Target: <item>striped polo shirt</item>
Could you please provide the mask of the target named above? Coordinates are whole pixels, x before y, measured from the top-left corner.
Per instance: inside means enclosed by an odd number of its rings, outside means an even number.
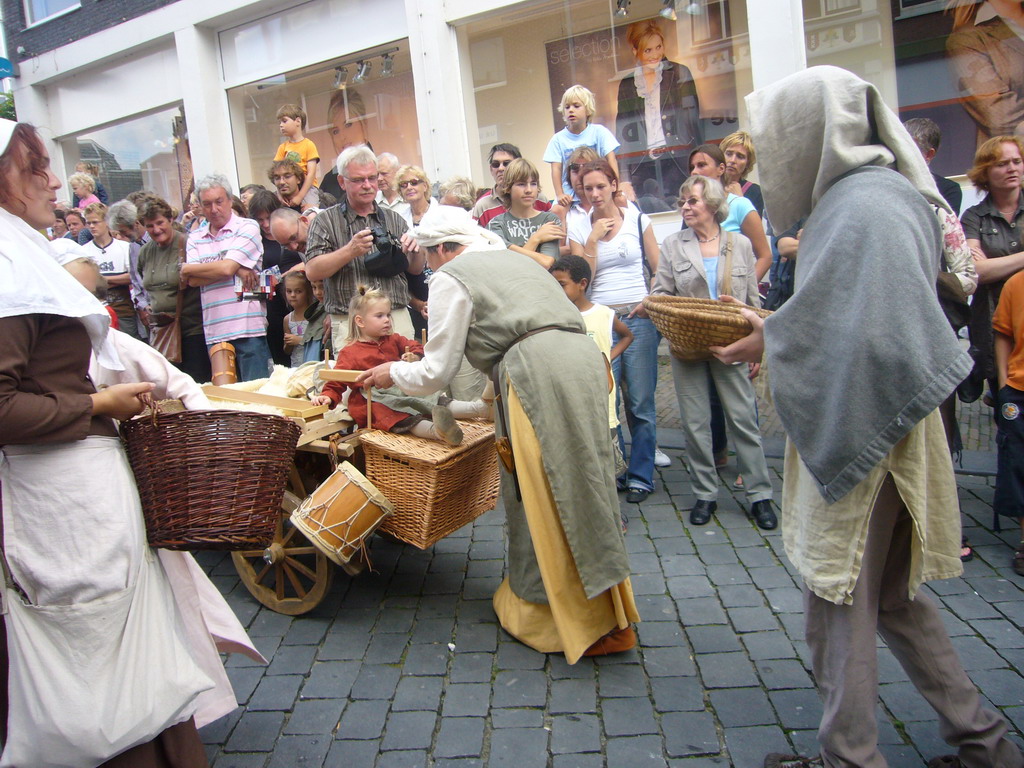
[[[201,292],[203,320],[206,343],[210,345],[234,339],[265,336],[267,324],[265,309],[261,301],[238,301],[235,290],[234,276],[202,287]],[[208,221],[187,237],[186,263],[205,263],[229,259],[258,272],[262,267],[263,246],[259,225],[253,220],[240,217],[234,214],[215,236],[210,234]]]

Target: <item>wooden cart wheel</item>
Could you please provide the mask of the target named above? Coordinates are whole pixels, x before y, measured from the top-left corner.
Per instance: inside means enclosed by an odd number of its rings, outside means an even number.
[[[291,523],[290,515],[301,503],[300,497],[290,491],[286,491],[281,504],[281,512],[273,541],[266,549],[233,552],[232,557],[239,576],[253,597],[263,605],[278,613],[294,616],[304,614],[317,606],[328,592],[333,577],[333,563],[302,535]]]

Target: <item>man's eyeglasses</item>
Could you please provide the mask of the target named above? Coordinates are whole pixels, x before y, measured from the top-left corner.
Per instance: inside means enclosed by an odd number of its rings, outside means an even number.
[[[583,166],[583,164],[577,163],[572,163],[567,166],[570,173],[578,173]]]
[[[345,177],[348,182],[355,185],[360,186],[368,184],[372,186],[377,183],[377,175],[369,176],[357,178]]]
[[[399,188],[404,189],[410,186],[419,186],[423,181],[419,179],[412,179],[410,180],[406,180],[399,183]]]
[[[507,167],[513,160],[492,160],[490,163],[490,167],[495,170],[501,168]]]
[[[273,182],[276,182],[284,180],[296,178],[294,174],[289,173],[287,174],[279,175],[275,175],[271,177]]]

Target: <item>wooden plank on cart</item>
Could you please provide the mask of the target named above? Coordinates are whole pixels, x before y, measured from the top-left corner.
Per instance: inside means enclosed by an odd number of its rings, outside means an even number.
[[[281,409],[287,415],[300,417],[305,420],[328,411],[328,405],[314,405],[306,399],[282,397],[211,385],[204,385],[203,392],[212,400],[243,402],[264,405]]]
[[[355,382],[359,375],[365,372],[360,370],[336,369],[325,369],[319,371],[317,374],[321,380],[328,381],[337,381],[347,383],[351,383]]]

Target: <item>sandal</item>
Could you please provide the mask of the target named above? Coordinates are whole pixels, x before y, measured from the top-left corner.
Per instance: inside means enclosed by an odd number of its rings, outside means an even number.
[[[1024,576],[1024,540],[1019,545],[1012,560],[1012,566],[1015,573],[1020,576]]]
[[[744,486],[744,483],[742,475],[738,475],[736,479],[733,483],[733,488],[737,490],[743,490]]]
[[[966,536],[962,537],[960,556],[961,562],[968,562],[974,559],[974,555],[973,550],[968,541]]]

